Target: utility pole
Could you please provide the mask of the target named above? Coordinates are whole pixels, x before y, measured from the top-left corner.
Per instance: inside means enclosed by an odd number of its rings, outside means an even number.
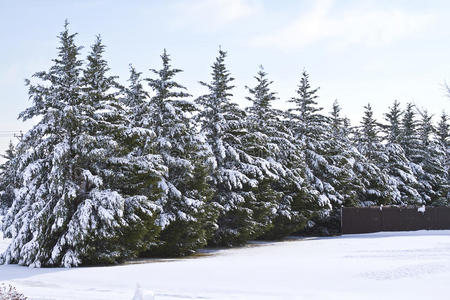
[[[18,138],[19,141],[21,141],[23,137],[23,133],[21,129],[19,133],[14,133],[14,137]]]

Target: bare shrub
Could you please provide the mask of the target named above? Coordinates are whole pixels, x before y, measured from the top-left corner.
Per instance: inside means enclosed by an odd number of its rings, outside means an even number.
[[[0,286],[0,299],[3,300],[26,300],[27,298],[22,294],[17,291],[16,288],[11,285],[7,285],[3,283]]]

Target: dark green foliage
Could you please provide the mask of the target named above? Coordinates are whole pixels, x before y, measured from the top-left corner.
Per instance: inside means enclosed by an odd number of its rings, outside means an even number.
[[[80,48],[74,44],[75,34],[69,34],[67,22],[64,31],[59,35],[60,43],[58,57],[48,72],[39,72],[34,76],[41,81],[36,84],[28,80],[29,94],[34,104],[20,115],[23,120],[40,116],[39,122],[23,138],[17,148],[16,171],[19,175],[17,186],[17,197],[6,215],[3,227],[6,236],[11,236],[13,241],[3,255],[2,260],[7,263],[16,263],[38,267],[43,266],[74,266],[92,263],[113,263],[136,255],[142,237],[153,241],[157,233],[156,225],[152,225],[158,208],[150,198],[140,190],[130,189],[126,183],[136,182],[134,175],[145,173],[149,182],[155,183],[159,171],[157,161],[150,157],[138,157],[127,151],[123,142],[129,131],[126,117],[117,98],[115,77],[106,75],[109,69],[102,55],[104,48],[99,37],[91,48],[86,69],[82,70],[82,61],[78,59]],[[158,194],[154,188],[149,195]]]
[[[283,128],[280,112],[272,108],[272,102],[277,99],[274,92],[270,92],[270,85],[273,83],[267,79],[267,75],[262,66],[255,78],[257,82],[255,88],[247,88],[251,96],[246,98],[253,104],[247,110],[247,132],[242,138],[243,143],[247,153],[252,156],[251,163],[259,167],[265,166],[263,176],[255,179],[259,180],[257,186],[253,191],[254,195],[254,201],[250,202],[249,209],[253,210],[253,219],[257,225],[256,232],[256,236],[264,236],[269,232],[273,231],[274,226],[273,222],[281,210],[280,203],[283,197],[282,186],[286,181],[286,169],[281,159],[279,159],[282,149],[282,145],[286,144],[286,128]]]
[[[0,212],[3,210],[7,210],[12,204],[15,198],[14,189],[17,185],[17,178],[15,165],[16,151],[14,146],[10,140],[10,142],[5,154],[1,156],[6,160],[0,167]]]
[[[385,119],[389,124],[382,126],[386,133],[386,138],[389,143],[395,144],[399,144],[401,140],[402,132],[401,117],[403,113],[400,108],[400,103],[396,100],[385,115]]]
[[[157,77],[145,79],[154,92],[154,96],[150,98],[141,85],[140,74],[131,67],[130,85],[125,91],[126,98],[124,102],[132,113],[132,125],[152,132],[153,136],[145,142],[146,146],[139,150],[144,154],[154,153],[159,155],[165,170],[159,178],[158,186],[162,192],[154,199],[162,210],[155,222],[162,228],[159,239],[145,250],[140,256],[177,256],[191,254],[197,249],[204,246],[214,227],[214,218],[213,207],[210,203],[212,192],[206,181],[207,174],[210,168],[206,163],[206,159],[210,154],[204,145],[203,138],[197,131],[192,116],[197,110],[193,103],[186,99],[190,96],[182,85],[174,81],[174,77],[183,70],[171,68],[169,56],[165,49],[161,56],[162,66],[161,70],[150,69]]]
[[[449,199],[447,197],[450,190],[450,183],[448,180],[447,172],[445,164],[445,150],[439,145],[439,141],[435,141],[431,139],[432,135],[435,130],[432,124],[432,116],[427,113],[427,111],[421,111],[421,119],[418,125],[418,130],[420,137],[420,146],[419,153],[421,160],[419,164],[422,168],[422,172],[418,179],[421,183],[419,192],[428,205],[433,204],[431,205],[441,206],[447,203]]]
[[[449,119],[448,115],[444,112],[443,112],[437,127],[436,134],[437,140],[440,145],[444,148],[448,148],[450,145],[450,126]]]
[[[342,203],[343,197],[338,193],[333,185],[333,181],[336,173],[343,173],[332,165],[333,160],[328,150],[332,148],[329,144],[330,142],[328,134],[329,128],[328,119],[320,113],[321,109],[316,101],[318,97],[317,93],[319,88],[313,89],[310,84],[309,74],[303,71],[298,88],[296,92],[297,95],[288,101],[294,103],[294,108],[288,110],[289,114],[289,126],[295,138],[295,144],[301,150],[304,163],[304,172],[311,189],[308,193],[314,196],[318,205],[324,210],[330,209],[334,205],[338,206]]]
[[[417,189],[419,186],[416,176],[413,171],[413,166],[406,156],[405,150],[401,145],[404,134],[404,122],[401,118],[403,113],[400,109],[400,103],[396,100],[385,115],[385,119],[388,124],[382,125],[387,142],[385,146],[384,159],[379,160],[378,165],[390,176],[390,182],[389,186],[394,188],[394,194],[391,203],[400,204],[411,204],[420,203],[421,199]]]
[[[333,236],[341,234],[341,209],[334,209],[326,214],[316,214],[311,218],[309,226],[307,226],[302,230],[298,234],[306,236]]]
[[[212,237],[213,232],[215,228],[218,215],[216,207],[211,201],[213,191],[206,181],[207,171],[205,167],[198,165],[193,171],[193,176],[187,179],[186,185],[189,189],[201,193],[203,203],[201,209],[195,210],[189,207],[189,203],[179,209],[185,212],[190,212],[192,219],[188,220],[177,218],[169,223],[161,232],[158,240],[148,250],[141,252],[140,256],[149,257],[171,257],[184,256],[192,254],[198,249],[206,246],[208,239]]]
[[[416,119],[416,114],[414,105],[412,103],[408,103],[405,110],[404,110],[402,122],[402,127],[400,139],[400,144],[403,148],[405,152],[407,158],[412,162],[416,164],[420,162],[420,154],[419,156],[420,148],[420,137],[417,129],[418,123]]]
[[[361,199],[361,204],[366,205],[384,205],[399,202],[401,201],[396,188],[391,180],[388,163],[390,159],[390,148],[383,144],[380,135],[380,127],[373,115],[372,106],[369,104],[365,106],[364,115],[359,128],[355,135],[356,145],[363,157],[362,162],[357,168],[363,172],[357,172],[357,177],[363,181],[366,187]]]
[[[230,101],[233,80],[225,64],[226,53],[220,49],[219,54],[212,67],[212,79],[210,83],[200,83],[209,89],[209,93],[199,97],[196,101],[202,108],[198,115],[201,131],[205,134],[206,142],[212,152],[211,162],[212,166],[209,176],[209,182],[214,190],[213,200],[219,210],[219,216],[217,222],[217,229],[209,241],[210,245],[218,245],[229,246],[243,243],[247,240],[256,237],[259,232],[260,225],[253,219],[255,215],[252,209],[256,200],[254,190],[259,180],[265,175],[254,162],[255,158],[252,154],[248,153],[242,140],[246,133],[245,112],[240,109],[237,104]]]

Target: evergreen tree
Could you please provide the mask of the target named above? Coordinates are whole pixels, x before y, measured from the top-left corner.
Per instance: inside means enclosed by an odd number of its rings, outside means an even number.
[[[277,99],[275,93],[270,90],[271,81],[267,79],[267,75],[262,66],[255,77],[257,84],[252,88],[246,87],[251,95],[247,98],[252,104],[248,109],[247,121],[248,131],[243,140],[247,152],[252,154],[255,163],[261,168],[266,170],[264,178],[258,182],[258,187],[255,191],[256,201],[253,206],[255,220],[261,229],[262,238],[277,238],[302,229],[308,216],[307,205],[308,199],[305,195],[307,190],[306,182],[304,179],[303,168],[295,168],[295,164],[301,165],[304,161],[293,153],[301,153],[294,143],[294,139],[291,133],[283,121],[283,116],[281,111],[272,108],[272,102]]]
[[[393,202],[395,203],[399,201],[398,192],[392,184],[392,180],[389,176],[389,170],[387,165],[390,159],[386,148],[382,143],[379,134],[380,129],[373,115],[372,105],[366,104],[364,113],[359,130],[356,136],[356,144],[360,153],[366,158],[367,162],[359,166],[360,171],[365,170],[367,171],[358,176],[366,176],[362,180],[366,182],[367,189],[364,197],[366,204],[389,204]],[[366,168],[362,168],[365,164]],[[365,173],[368,175],[363,175]]]
[[[418,152],[420,152],[420,136],[417,129],[418,125],[416,118],[415,108],[412,103],[408,103],[405,110],[404,110],[402,122],[400,141],[400,144],[403,148],[408,159],[413,163],[417,164],[420,160],[420,156]]]
[[[13,203],[15,197],[14,190],[16,186],[16,173],[15,166],[16,150],[11,140],[5,153],[2,157],[6,160],[0,167],[0,214],[2,210],[6,211]]]
[[[333,136],[341,138],[341,137],[346,136],[347,132],[345,130],[345,120],[346,119],[341,116],[341,110],[342,110],[337,99],[332,103],[332,108],[330,112],[329,122],[331,127],[331,129],[333,132]]]
[[[147,99],[150,97],[148,92],[144,88],[143,84],[142,73],[137,71],[130,63],[129,70],[130,68],[130,76],[128,80],[128,87],[122,89],[124,95],[122,99],[121,99],[125,107],[128,112],[128,118],[132,127],[135,128],[135,127],[140,128],[144,131],[154,134],[154,132],[148,129],[144,128],[149,126],[145,117],[144,117],[147,112]]]
[[[327,133],[324,133],[328,136],[327,143],[327,153],[326,157],[328,161],[333,168],[328,169],[332,171],[326,174],[327,180],[342,197],[340,205],[347,206],[357,206],[361,200],[361,194],[364,188],[362,187],[361,177],[356,176],[353,168],[360,155],[352,145],[348,136],[347,128],[345,126],[345,119],[341,115],[341,109],[336,99],[332,106],[329,118],[329,129]]]
[[[91,140],[91,136],[96,136],[92,143],[92,155],[87,157],[85,168],[102,179],[103,184],[100,188],[118,193],[122,199],[124,212],[114,211],[119,217],[122,215],[123,228],[120,228],[119,245],[124,248],[119,260],[128,257],[133,257],[146,250],[155,242],[159,232],[159,227],[154,223],[161,209],[156,202],[160,192],[158,186],[161,175],[165,170],[160,157],[152,152],[144,153],[136,149],[136,145],[140,145],[143,140],[147,141],[152,139],[154,133],[150,131],[144,131],[139,128],[133,128],[125,107],[119,100],[121,87],[116,81],[117,77],[108,75],[110,70],[106,61],[103,57],[105,47],[98,36],[87,59],[88,63],[81,79],[82,89],[82,101],[85,113],[89,118],[82,123],[85,127],[80,136],[83,137],[83,133],[89,133],[85,140]],[[95,252],[104,247],[104,243],[99,243],[93,250],[92,257],[98,256]],[[114,262],[110,257],[106,262]],[[120,204],[110,203],[112,207]],[[97,263],[95,260],[88,263]]]
[[[208,177],[215,192],[212,199],[219,211],[219,216],[217,222],[218,227],[210,241],[211,245],[224,245],[229,246],[243,243],[259,234],[258,225],[254,220],[255,212],[251,209],[256,201],[254,190],[257,186],[258,180],[264,177],[264,173],[253,163],[253,157],[245,152],[242,138],[246,133],[245,112],[240,109],[237,104],[230,102],[233,79],[225,64],[226,52],[220,49],[219,54],[212,67],[212,79],[210,83],[201,82],[202,86],[208,87],[209,93],[198,98],[196,102],[202,106],[202,110],[198,114],[201,130],[206,135],[206,142],[212,152],[213,167]]]
[[[329,140],[333,150],[331,157],[333,163],[339,171],[340,176],[335,179],[336,183],[335,185],[340,194],[344,197],[343,206],[362,206],[388,204],[392,201],[393,192],[389,187],[388,177],[385,173],[375,162],[370,160],[360,152],[351,139],[352,130],[349,127],[349,123],[348,119],[340,117],[340,105],[335,101],[331,112],[330,123],[331,128]],[[363,145],[359,142],[358,146],[364,149]],[[371,132],[370,129],[365,131]]]
[[[82,63],[78,58],[81,47],[76,46],[74,40],[76,34],[69,34],[67,21],[64,30],[59,36],[60,42],[58,57],[48,72],[40,72],[33,75],[44,83],[37,84],[27,83],[33,104],[19,116],[24,120],[40,116],[40,121],[26,134],[18,146],[17,171],[19,178],[17,197],[7,215],[3,228],[5,235],[13,238],[12,242],[2,256],[3,263],[17,263],[36,267],[45,266],[74,266],[91,263],[111,263],[135,254],[134,249],[139,247],[140,240],[150,232],[146,223],[154,218],[155,205],[142,195],[127,195],[110,180],[130,177],[113,171],[110,165],[120,160],[121,168],[134,168],[138,163],[130,165],[123,156],[117,158],[115,149],[121,149],[120,145],[114,138],[117,133],[105,118],[109,113],[107,107],[97,103],[106,104],[110,85],[103,72],[109,70],[101,57],[103,49],[99,39],[93,46],[85,76],[81,79]],[[96,115],[97,108],[103,108],[104,113]],[[140,165],[148,163],[141,160]]]
[[[334,186],[329,181],[328,175],[336,173],[336,169],[327,158],[327,150],[329,146],[326,134],[328,127],[328,120],[319,112],[323,109],[318,107],[316,103],[318,88],[312,90],[309,80],[309,76],[304,70],[297,91],[297,96],[288,100],[296,106],[288,110],[290,117],[290,127],[295,133],[296,141],[297,145],[303,149],[306,164],[305,169],[307,178],[313,188],[318,194],[316,207],[329,208],[333,205],[340,206],[343,200],[343,196],[337,192]]]
[[[437,142],[440,146],[444,155],[442,159],[448,171],[449,171],[450,163],[450,129],[449,118],[448,116],[444,111],[441,116],[440,120],[437,126],[435,134]]]
[[[424,174],[422,167],[420,165],[422,159],[421,150],[421,145],[420,136],[417,129],[418,125],[416,118],[415,108],[412,103],[408,103],[403,113],[402,125],[401,130],[400,143],[405,153],[405,155],[409,162],[409,165],[415,178],[417,182],[414,188],[417,190],[423,190],[424,188],[418,178],[422,177]],[[408,200],[408,204],[419,204],[424,203],[422,197],[418,197],[411,195]]]
[[[264,164],[269,176],[264,176],[258,180],[257,187],[254,192],[255,196],[255,201],[251,204],[253,212],[253,218],[258,227],[259,235],[269,232],[273,227],[273,221],[276,216],[276,212],[278,209],[278,204],[282,198],[283,194],[275,189],[275,185],[279,181],[279,177],[284,175],[284,171],[282,166],[275,161],[275,156],[278,149],[273,139],[277,136],[277,121],[276,116],[271,108],[271,102],[276,100],[275,93],[270,91],[270,86],[271,82],[266,78],[266,74],[261,66],[256,78],[258,84],[253,88],[246,87],[251,96],[245,98],[253,104],[247,110],[247,132],[242,138],[243,143],[249,154],[256,160],[258,164]]]
[[[442,112],[440,120],[438,124],[436,132],[436,136],[437,140],[442,147],[447,148],[449,147],[450,141],[450,128],[449,119],[448,115],[444,112]]]
[[[383,126],[386,133],[386,138],[387,142],[393,144],[397,144],[400,142],[402,133],[401,130],[401,120],[402,112],[400,108],[400,103],[396,99],[391,107],[389,107],[389,111],[385,114],[385,119],[388,123],[387,125]]]
[[[360,147],[360,151],[370,160],[374,161],[382,156],[383,152],[383,149],[379,135],[378,136],[379,131],[377,123],[373,115],[373,111],[371,105],[367,104],[364,108],[365,109],[363,117],[361,122],[360,131],[358,138],[358,142]]]
[[[379,163],[386,171],[390,177],[390,185],[395,191],[395,195],[393,201],[396,204],[413,204],[420,201],[420,196],[417,190],[418,186],[418,183],[411,167],[411,163],[407,158],[403,147],[399,144],[402,140],[402,122],[401,117],[403,113],[399,108],[400,103],[396,100],[393,105],[389,108],[389,112],[385,113],[385,119],[388,124],[383,126],[387,142],[385,146],[386,161]]]
[[[426,110],[421,112],[421,119],[418,125],[418,131],[420,136],[421,146],[418,153],[420,160],[419,164],[422,168],[423,172],[419,178],[421,185],[420,194],[427,204],[440,205],[444,205],[448,204],[447,195],[448,197],[450,183],[446,174],[445,161],[441,158],[445,157],[445,153],[440,145],[431,138],[434,131],[434,128],[432,124],[432,117]]]
[[[447,184],[450,182],[450,127],[448,115],[444,111],[442,114],[435,133],[436,135],[436,141],[440,150],[441,155],[440,156],[440,161],[444,168],[446,176]],[[450,203],[450,190],[447,194],[447,203]]]
[[[205,245],[212,232],[215,222],[212,207],[209,203],[212,191],[206,182],[207,166],[205,162],[210,154],[204,143],[204,138],[196,130],[192,115],[197,110],[195,104],[185,99],[191,96],[185,92],[185,88],[173,79],[182,70],[172,68],[170,64],[170,58],[165,49],[161,56],[163,65],[161,70],[150,70],[156,75],[156,79],[146,79],[155,93],[146,107],[146,113],[143,117],[146,126],[155,132],[155,150],[161,155],[167,171],[161,178],[159,186],[163,192],[158,202],[163,209],[157,222],[162,229],[159,244],[148,251],[147,255],[172,256],[186,255]]]

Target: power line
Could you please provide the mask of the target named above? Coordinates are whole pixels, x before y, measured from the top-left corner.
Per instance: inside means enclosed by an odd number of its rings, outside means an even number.
[[[5,130],[0,130],[0,138],[8,138],[12,139],[13,138],[18,138],[20,140],[23,136],[23,131],[19,130],[20,131],[14,130],[9,130],[11,131]]]

